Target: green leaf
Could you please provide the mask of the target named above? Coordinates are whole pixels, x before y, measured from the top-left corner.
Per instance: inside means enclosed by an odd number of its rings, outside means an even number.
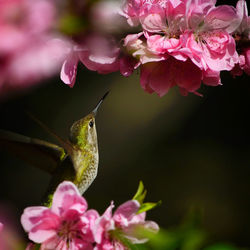
[[[147,192],[148,191],[144,190],[144,186],[142,181],[140,181],[139,184],[138,188],[136,193],[132,199],[132,200],[136,200],[141,204],[142,204],[146,196]]]
[[[145,212],[154,208],[160,205],[161,203],[161,201],[160,201],[156,203],[151,202],[145,203],[143,203],[144,200],[146,196],[147,192],[144,188],[143,182],[141,181],[140,180],[138,188],[136,193],[132,199],[133,200],[137,200],[140,204],[141,205],[138,211],[137,210],[137,214],[144,212]]]
[[[159,201],[155,203],[151,202],[141,204],[141,205],[138,211],[137,210],[137,214],[148,211],[160,205],[161,205],[161,203],[163,202]]]

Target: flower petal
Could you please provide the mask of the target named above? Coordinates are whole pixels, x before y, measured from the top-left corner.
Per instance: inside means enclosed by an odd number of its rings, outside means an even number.
[[[24,230],[28,232],[42,220],[45,211],[49,211],[50,210],[46,207],[40,206],[36,206],[38,207],[29,207],[24,210],[24,212],[21,217],[21,223],[24,229]]]
[[[70,209],[76,210],[80,214],[85,212],[87,209],[87,204],[86,200],[82,197],[75,185],[71,182],[67,181],[63,181],[57,188],[54,194],[53,199],[51,210],[57,215],[61,215],[66,211]]]
[[[231,33],[236,30],[239,25],[241,21],[240,17],[238,16],[235,8],[231,6],[227,5],[222,5],[215,8],[212,8],[210,12],[205,16],[205,25],[206,29],[214,30],[215,29],[222,29],[228,32],[229,33]]]
[[[115,212],[113,218],[114,219],[116,223],[120,224],[121,226],[125,223],[133,218],[140,207],[140,203],[136,200],[129,200],[118,207]]]
[[[77,71],[78,58],[74,52],[72,52],[64,62],[62,67],[60,75],[61,79],[63,82],[71,87],[73,87],[75,83]]]

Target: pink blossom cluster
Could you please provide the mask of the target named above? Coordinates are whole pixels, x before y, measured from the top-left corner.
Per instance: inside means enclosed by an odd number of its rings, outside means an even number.
[[[76,250],[93,249],[97,250],[120,249],[128,249],[124,241],[124,239],[132,244],[143,243],[148,240],[140,235],[138,232],[139,229],[144,229],[154,232],[158,232],[158,225],[154,222],[145,220],[146,212],[138,213],[141,204],[136,200],[130,200],[118,207],[114,213],[112,213],[113,203],[107,208],[103,215],[100,216],[97,211],[92,209],[88,210],[88,206],[86,200],[82,197],[74,184],[65,180],[59,185],[54,194],[51,207],[38,206],[26,208],[21,218],[21,222],[31,241],[40,245],[40,250],[64,250],[69,249]],[[27,246],[27,249],[34,249],[36,245],[32,243]]]
[[[9,90],[26,87],[60,72],[61,80],[72,88],[75,84],[78,64],[82,63],[87,69],[103,74],[107,74],[118,71],[126,77],[132,74],[135,69],[140,69],[140,82],[143,89],[150,93],[156,92],[159,96],[163,96],[174,86],[178,86],[182,94],[186,95],[190,92],[197,94],[202,82],[207,85],[216,86],[221,84],[220,71],[230,71],[234,77],[244,72],[250,75],[249,17],[245,0],[238,0],[236,7],[227,5],[215,6],[217,0],[126,0],[121,8],[116,2],[104,1],[90,2],[90,4],[73,2],[68,9],[68,0],[59,1],[39,0],[1,0],[0,5],[0,95]],[[132,29],[138,33],[129,34]]]
[[[128,53],[138,61],[133,68],[140,68],[140,81],[143,89],[150,93],[155,92],[160,96],[165,95],[171,87],[178,86],[182,95],[187,95],[189,91],[196,94],[202,82],[207,85],[216,86],[221,84],[220,71],[235,71],[236,66],[239,72],[243,70],[249,74],[249,19],[245,0],[239,0],[236,8],[228,5],[215,6],[217,0],[127,0],[123,8],[123,14],[127,19],[128,24],[132,26],[139,26],[141,30],[139,33],[127,35],[124,40],[124,45]],[[238,53],[236,49],[236,35],[241,42],[245,38],[245,44]]]

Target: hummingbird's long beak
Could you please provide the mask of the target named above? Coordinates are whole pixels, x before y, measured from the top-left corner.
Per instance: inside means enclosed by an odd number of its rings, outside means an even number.
[[[109,93],[109,91],[107,91],[98,103],[92,112],[94,115],[95,117],[96,115],[98,110],[103,101]]]

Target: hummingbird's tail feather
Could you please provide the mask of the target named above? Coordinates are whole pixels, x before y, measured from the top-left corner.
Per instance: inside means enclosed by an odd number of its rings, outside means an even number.
[[[27,111],[25,111],[28,116],[34,121],[42,128],[58,141],[60,144],[66,151],[69,155],[73,151],[73,147],[71,143],[69,141],[62,138],[58,135],[51,129],[36,117],[34,115]]]

